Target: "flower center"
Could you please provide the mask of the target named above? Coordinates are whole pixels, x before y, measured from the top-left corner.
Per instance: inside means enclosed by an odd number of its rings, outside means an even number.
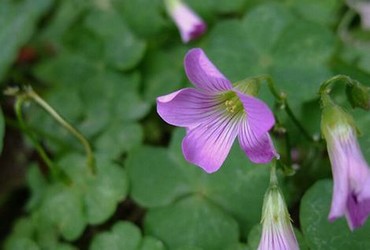
[[[230,92],[225,93],[224,96],[225,99],[224,103],[226,111],[231,114],[235,114],[238,113],[243,110],[243,106],[241,101],[240,100],[240,99],[235,92],[230,91]]]

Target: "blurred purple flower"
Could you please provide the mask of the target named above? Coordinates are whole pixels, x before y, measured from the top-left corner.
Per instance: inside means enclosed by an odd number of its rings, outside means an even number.
[[[347,4],[353,8],[355,10],[356,10],[361,17],[361,23],[362,27],[366,30],[370,30],[370,2],[365,0],[347,0]]]
[[[197,38],[205,32],[207,27],[205,22],[185,4],[179,0],[167,0],[167,9],[169,14],[176,24],[180,32],[182,40],[185,43]]]
[[[338,107],[328,107],[323,110],[322,130],[327,143],[327,147],[331,163],[334,182],[333,195],[329,216],[329,220],[333,221],[338,218],[345,215],[349,226],[351,230],[361,227],[365,222],[370,213],[370,170],[363,156],[356,137],[356,132],[353,123],[352,118]]]
[[[259,250],[299,250],[298,243],[295,236],[291,222],[290,216],[287,209],[283,196],[280,191],[277,185],[272,185],[268,190],[265,195],[263,206],[262,217],[262,234],[258,249]]]
[[[186,88],[157,98],[157,112],[168,124],[187,128],[187,133],[182,143],[182,149],[186,160],[199,166],[209,173],[217,171],[221,166],[228,154],[235,138],[238,136],[240,145],[252,162],[259,163],[269,163],[277,155],[268,132],[275,123],[274,117],[268,106],[260,100],[233,87],[231,83],[209,60],[202,49],[192,49],[186,55],[184,64],[186,73],[190,81],[194,84],[196,88]]]

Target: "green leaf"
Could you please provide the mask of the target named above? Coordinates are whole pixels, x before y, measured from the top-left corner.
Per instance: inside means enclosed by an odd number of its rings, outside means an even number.
[[[27,182],[30,189],[31,195],[30,199],[28,200],[27,207],[28,210],[31,210],[35,208],[41,203],[47,189],[47,181],[45,176],[43,176],[36,164],[32,164],[28,169],[27,174]]]
[[[36,65],[34,69],[34,73],[38,79],[53,86],[57,85],[64,86],[79,86],[81,83],[90,81],[93,77],[95,72],[99,72],[101,69],[97,64],[80,55],[71,53],[64,53],[59,56],[48,59],[43,61]]]
[[[58,229],[63,237],[67,240],[74,240],[78,238],[82,233],[85,228],[86,224],[86,217],[83,210],[84,210],[83,205],[80,194],[71,188],[61,184],[56,184],[48,189],[45,195],[43,205],[42,203],[41,212],[42,216],[55,225]]]
[[[255,224],[259,221],[261,212],[264,194],[268,185],[269,175],[268,166],[259,166],[251,164],[243,151],[236,144],[232,149],[227,159],[219,171],[211,175],[204,172],[200,168],[186,162],[181,150],[181,141],[184,135],[183,129],[178,129],[174,134],[169,150],[163,148],[147,147],[142,147],[133,152],[129,157],[127,161],[127,167],[131,182],[131,194],[134,200],[144,207],[156,207],[170,204],[178,199],[191,194],[205,196],[237,219],[242,229],[247,231]],[[253,190],[253,192],[248,192],[248,190]]]
[[[211,200],[220,206],[226,211],[237,219],[244,233],[245,232],[249,231],[252,226],[260,221],[263,199],[266,190],[269,182],[269,166],[265,165],[255,165],[250,162],[243,151],[240,149],[239,145],[234,145],[234,147],[220,170],[214,174],[208,177],[207,181],[204,188],[206,193]]]
[[[78,155],[70,155],[62,160],[59,165],[63,167],[74,183],[75,192],[81,192],[81,201],[83,203],[86,220],[89,224],[98,224],[107,220],[115,211],[118,203],[122,201],[126,197],[128,190],[128,180],[126,172],[121,167],[114,164],[105,158],[97,157],[97,171],[94,176],[88,169],[85,162],[85,158]]]
[[[53,0],[30,0],[18,1],[4,0],[0,2],[0,45],[1,49],[0,60],[0,80],[1,80],[11,64],[15,59],[21,46],[27,42],[35,31],[37,23],[41,16],[49,9],[53,2]]]
[[[105,128],[103,133],[96,139],[95,146],[96,150],[101,154],[104,154],[110,157],[110,159],[117,159],[123,152],[127,152],[139,145],[140,145],[144,137],[142,128],[139,124],[135,123],[120,123],[116,122],[110,124]],[[112,140],[113,137],[116,140]]]
[[[164,250],[166,249],[163,243],[157,239],[153,237],[149,236],[145,236],[142,241],[141,243],[140,250]]]
[[[103,63],[104,53],[105,48],[104,47],[104,40],[96,34],[80,23],[77,23],[66,32],[62,38],[63,45],[67,51],[76,54],[78,54],[86,58],[90,59],[94,61]]]
[[[243,243],[236,243],[238,244],[234,244],[228,247],[227,250],[250,250],[250,248],[246,245]]]
[[[140,244],[141,240],[141,234],[139,229],[134,225],[128,222],[117,222],[113,227],[110,232],[105,232],[101,233],[94,237],[90,247],[91,250],[99,250],[103,249],[116,250],[135,250],[139,249]]]
[[[41,32],[40,36],[36,38],[41,42],[46,41],[50,43],[58,49],[58,47],[62,47],[61,43],[64,34],[68,32],[71,27],[73,28],[83,12],[86,11],[91,4],[87,1],[71,0],[65,0],[63,1],[59,1],[54,13],[54,14],[49,17],[46,26]],[[89,44],[85,44],[86,46],[90,46]]]
[[[25,250],[40,250],[37,243],[33,241],[29,238],[11,238],[6,242],[5,249],[6,250],[16,250],[20,249]]]
[[[150,102],[154,102],[158,96],[161,96],[177,90],[184,85],[185,80],[184,77],[184,71],[183,60],[185,53],[185,49],[182,47],[174,47],[172,48],[166,48],[166,50],[159,50],[151,51],[146,58],[144,62],[144,68],[143,81],[145,85],[144,92],[145,99]]]
[[[339,16],[339,11],[342,6],[342,1],[334,0],[328,0],[324,1],[318,0],[301,0],[299,1],[293,1],[289,2],[291,8],[304,18],[310,21],[313,21],[322,24],[328,25],[332,25],[338,22]]]
[[[147,232],[162,240],[168,245],[170,249],[174,249],[185,246],[197,246],[202,248],[211,250],[222,249],[232,244],[237,244],[239,235],[238,228],[236,221],[205,198],[200,196],[184,198],[172,205],[164,207],[150,209],[145,219],[144,226]]]
[[[267,5],[263,5],[254,9],[245,16],[242,23],[244,30],[243,35],[249,34],[248,42],[253,48],[255,50],[262,54],[268,54],[264,56],[266,56],[274,50],[274,46],[284,30],[294,21],[294,17],[290,11],[282,5],[277,3]]]
[[[109,160],[99,155],[96,159],[96,172],[94,175],[87,166],[85,157],[74,154],[70,154],[61,159],[57,164],[64,171],[69,178],[71,182],[70,184],[60,183],[47,184],[43,182],[36,168],[32,168],[29,177],[32,188],[32,198],[29,207],[32,214],[40,213],[40,217],[45,225],[55,228],[62,236],[65,240],[75,240],[81,235],[87,224],[99,224],[105,221],[112,216],[116,209],[118,203],[124,200],[128,192],[128,179],[125,170],[114,164]]]
[[[134,200],[144,207],[154,207],[166,205],[171,203],[178,197],[180,197],[190,192],[191,188],[189,178],[189,172],[184,169],[183,160],[174,158],[163,148],[143,147],[136,151],[132,152],[127,160],[127,166],[131,184],[131,195]],[[192,166],[186,166],[190,168]]]
[[[15,224],[11,233],[6,240],[4,245],[6,250],[31,249],[45,249],[68,250],[72,250],[77,249],[70,245],[64,242],[60,242],[59,235],[58,235],[55,227],[37,210],[28,216],[17,220]]]
[[[217,4],[215,1],[216,8],[219,13],[226,13],[239,12],[244,9],[245,6],[247,1],[243,0],[236,0],[232,1],[224,0],[220,0],[222,1],[217,1]]]
[[[134,32],[140,36],[145,37],[152,37],[158,34],[164,29],[166,22],[163,15],[164,11],[164,6],[163,1],[157,0],[143,0],[129,1],[113,0],[112,2],[113,6],[117,9],[131,27]],[[145,8],[142,7],[145,6]]]
[[[131,69],[139,63],[144,54],[146,45],[143,41],[135,37],[125,22],[114,9],[110,8],[110,9],[91,11],[86,18],[85,23],[86,27],[101,38],[104,42],[105,47],[104,56],[105,59],[108,64],[118,69],[123,70]]]
[[[112,216],[116,209],[118,203],[124,200],[128,192],[128,180],[126,172],[120,167],[111,163],[105,162],[98,162],[98,173],[94,180],[91,181],[89,189],[85,197],[85,204],[87,211],[87,219],[90,224],[97,224],[101,223],[105,221]]]
[[[350,249],[355,250],[370,249],[370,243],[369,234],[370,228],[370,224],[369,220],[360,228],[352,232],[349,229],[345,218],[341,218],[332,223],[328,222],[328,217],[332,195],[332,181],[328,180],[322,180],[313,185],[304,195],[301,202],[300,213],[300,218],[302,230],[310,249],[341,250]]]
[[[141,128],[134,122],[145,116],[149,110],[149,105],[139,96],[140,77],[139,73],[123,74],[105,67],[101,67],[97,64],[80,55],[66,53],[61,56],[44,62],[37,67],[36,72],[39,79],[54,85],[44,97],[47,102],[73,125],[89,138],[95,138],[91,141],[99,149],[108,145],[114,145],[108,138],[114,138],[116,133],[120,133],[123,140],[120,140],[120,147],[116,147],[112,153],[112,157],[122,154],[136,145],[142,140]],[[48,147],[59,154],[70,149],[73,144],[75,149],[81,148],[77,140],[70,135],[63,127],[57,125],[51,117],[38,107],[25,112],[29,116],[32,126],[43,130],[51,140],[47,140]],[[128,137],[126,127],[134,133]],[[112,147],[103,149],[108,152]]]
[[[331,75],[327,64],[334,51],[335,40],[331,30],[316,23],[300,19],[291,14],[290,10],[282,4],[272,3],[258,6],[254,8],[240,21],[228,21],[219,22],[211,32],[206,43],[206,51],[211,59],[230,80],[234,82],[245,78],[262,74],[270,74],[273,78],[279,89],[286,92],[294,110],[297,111],[302,101],[308,101],[315,96],[320,83]]]
[[[129,222],[122,222],[122,221],[115,224],[110,231],[106,232],[102,232],[96,235],[93,239],[91,243],[90,249],[93,250],[97,249],[122,250],[164,250],[166,249],[163,243],[157,239],[151,236],[142,237],[140,230],[137,226]]]

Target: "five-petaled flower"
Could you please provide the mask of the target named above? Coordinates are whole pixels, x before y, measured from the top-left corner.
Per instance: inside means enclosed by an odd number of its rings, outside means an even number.
[[[351,116],[343,111],[341,108],[333,104],[330,104],[323,108],[321,129],[326,140],[328,152],[331,163],[334,182],[333,195],[329,216],[329,220],[332,221],[340,217],[345,215],[349,226],[351,230],[355,229],[363,225],[370,213],[370,170],[363,156],[357,140],[355,126]]]
[[[294,233],[290,218],[283,196],[280,191],[277,185],[271,185],[265,195],[263,206],[262,217],[262,234],[258,249],[259,250],[299,250],[299,246]]]
[[[185,4],[179,0],[167,0],[166,3],[167,10],[169,14],[177,26],[180,32],[181,37],[183,42],[186,43],[201,36],[206,30],[207,26],[205,22]]]
[[[241,147],[252,162],[257,163],[267,163],[278,156],[268,133],[275,123],[274,116],[269,108],[265,103],[233,86],[229,80],[212,64],[201,49],[191,49],[185,57],[185,70],[188,78],[194,84],[196,88],[186,88],[157,98],[157,112],[166,122],[173,125],[187,128],[187,133],[182,143],[182,149],[186,160],[199,166],[209,173],[217,171],[223,163],[229,152],[234,140],[238,136]]]

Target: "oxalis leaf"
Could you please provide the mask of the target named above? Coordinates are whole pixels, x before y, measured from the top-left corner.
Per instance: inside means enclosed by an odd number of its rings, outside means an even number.
[[[22,218],[17,220],[9,237],[6,239],[4,247],[7,250],[20,250],[18,249],[27,250],[53,249],[58,250],[73,250],[77,248],[64,242],[60,242],[59,236],[56,229],[48,223],[41,213],[36,212],[27,217]]]
[[[86,165],[86,159],[78,155],[70,155],[64,158],[59,164],[64,167],[65,171],[67,172],[75,183],[76,187],[81,192],[87,222],[91,224],[97,224],[101,223],[110,217],[114,212],[118,203],[126,197],[128,190],[128,182],[126,173],[124,169],[112,163],[108,160],[103,158],[97,158],[97,171],[95,175],[89,172]]]
[[[109,232],[103,232],[94,237],[90,247],[91,250],[98,250],[102,249],[117,250],[165,250],[163,243],[156,239],[152,237],[142,237],[141,233],[138,227],[131,223],[127,222],[117,222],[112,228]]]
[[[332,180],[321,180],[316,183],[306,192],[301,201],[300,214],[300,218],[302,230],[307,243],[310,249],[324,250],[345,250],[349,249],[356,250],[370,249],[370,240],[369,236],[370,228],[370,220],[367,221],[364,226],[351,232],[344,217],[339,219],[331,223],[328,221],[328,217],[332,195]]]
[[[133,199],[143,206],[149,208],[153,208],[171,205],[176,201],[188,196],[204,196],[208,201],[212,201],[218,208],[237,219],[240,223],[240,226],[246,234],[252,226],[259,222],[261,213],[263,197],[269,182],[269,171],[268,166],[262,166],[252,165],[237,144],[232,150],[224,164],[218,172],[213,174],[207,174],[197,167],[186,162],[181,151],[181,141],[184,135],[183,129],[178,129],[174,135],[169,149],[152,147],[143,147],[139,148],[130,154],[127,161],[127,165],[131,186],[131,195]]]
[[[320,83],[330,77],[328,62],[334,51],[335,40],[331,30],[319,24],[296,17],[284,4],[270,3],[258,6],[249,11],[241,21],[229,21],[219,22],[210,33],[208,40],[205,44],[205,50],[212,60],[228,78],[234,82],[248,77],[263,74],[270,74],[280,89],[286,92],[293,108],[297,111],[302,101],[310,100],[315,96]]]
[[[92,174],[87,167],[85,157],[71,154],[63,158],[58,164],[64,170],[71,180],[72,184],[58,183],[51,184],[48,186],[42,185],[45,190],[41,192],[40,188],[36,186],[32,189],[36,198],[31,199],[32,201],[31,212],[39,211],[46,220],[57,229],[66,240],[74,240],[78,238],[88,224],[98,224],[103,222],[109,218],[114,212],[118,203],[122,201],[126,197],[128,189],[128,183],[126,173],[122,168],[101,157],[98,157],[96,175]]]
[[[34,0],[16,1],[4,0],[0,2],[0,46],[1,50],[0,55],[0,80],[1,80],[12,62],[14,61],[21,46],[24,45],[34,32],[37,22],[40,18],[49,8],[54,1],[52,0]]]
[[[86,27],[99,36],[104,42],[105,48],[105,52],[104,54],[106,62],[110,65],[121,70],[127,70],[133,68],[142,58],[144,54],[146,45],[145,42],[137,38],[130,30],[128,26],[125,22],[115,10],[113,7],[108,9],[94,10],[86,17],[85,23]]]
[[[219,208],[202,197],[198,196],[185,198],[172,205],[164,207],[152,209],[149,211],[145,219],[145,228],[147,232],[161,239],[168,245],[170,249],[176,249],[185,246],[195,246],[210,250],[223,249],[232,244],[236,244],[239,237],[237,222]]]
[[[142,129],[136,122],[148,113],[149,109],[148,103],[142,99],[139,93],[139,88],[141,77],[139,73],[124,74],[105,67],[99,68],[97,64],[80,55],[65,53],[64,55],[48,60],[38,65],[35,72],[39,79],[50,84],[55,84],[45,96],[46,101],[86,136],[91,139],[91,143],[99,150],[107,152],[114,158],[136,146],[142,142]],[[63,144],[71,144],[79,147],[78,142],[68,134],[64,128],[55,126],[55,122],[51,117],[38,107],[34,108],[31,107],[29,118],[31,124],[35,127],[43,129],[46,133],[58,139],[58,144],[53,141],[46,140],[47,146],[58,154],[71,149]],[[118,135],[120,139],[113,143],[110,141]],[[66,98],[70,101],[65,102]]]

